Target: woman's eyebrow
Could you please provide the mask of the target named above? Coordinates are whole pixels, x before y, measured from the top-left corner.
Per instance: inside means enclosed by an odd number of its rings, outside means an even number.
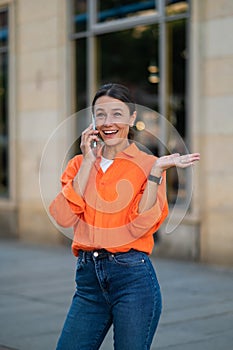
[[[113,111],[119,110],[122,111],[124,110],[120,107],[114,107],[116,108],[111,108],[112,112]],[[105,111],[105,109],[101,107],[97,107],[96,112],[101,111]]]
[[[118,110],[123,111],[123,109],[119,107],[115,107],[117,108],[113,108],[111,109],[115,111]]]

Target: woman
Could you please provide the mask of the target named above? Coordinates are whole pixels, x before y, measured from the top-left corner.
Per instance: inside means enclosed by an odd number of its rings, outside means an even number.
[[[185,168],[199,160],[199,153],[182,156],[175,154],[158,158],[140,151],[135,144],[129,141],[128,136],[136,118],[136,108],[127,88],[118,84],[107,84],[100,88],[93,100],[92,107],[96,128],[94,130],[92,124],[82,133],[81,146],[82,155],[78,155],[70,160],[61,178],[62,191],[51,204],[50,213],[61,226],[74,226],[74,237],[72,245],[73,254],[77,256],[76,289],[56,350],[95,350],[99,349],[111,325],[113,324],[114,338],[114,348],[118,350],[140,350],[149,349],[158,324],[161,312],[161,294],[156,274],[149,258],[154,245],[153,234],[158,229],[168,214],[168,206],[166,197],[165,170],[174,166]]]

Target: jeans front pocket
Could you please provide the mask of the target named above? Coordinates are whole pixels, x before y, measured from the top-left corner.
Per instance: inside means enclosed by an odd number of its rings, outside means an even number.
[[[114,255],[113,259],[116,264],[127,267],[131,267],[144,264],[145,262],[145,253],[138,251],[131,250],[131,251],[124,253],[119,253]]]

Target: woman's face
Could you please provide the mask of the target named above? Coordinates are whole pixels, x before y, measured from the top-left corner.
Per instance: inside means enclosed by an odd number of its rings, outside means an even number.
[[[120,143],[125,143],[125,140],[128,139],[129,126],[133,126],[136,116],[136,112],[130,115],[129,107],[123,102],[117,99],[107,96],[102,96],[96,100],[94,107],[94,113],[96,124],[96,128],[99,132],[101,138],[102,138],[106,145],[112,146],[116,146],[122,144]]]

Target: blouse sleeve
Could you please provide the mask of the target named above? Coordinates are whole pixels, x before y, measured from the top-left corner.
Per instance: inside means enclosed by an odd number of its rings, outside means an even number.
[[[63,195],[61,191],[55,198],[52,202],[49,207],[49,211],[51,215],[58,225],[62,226],[63,227],[72,227],[78,220],[78,216],[72,212],[72,211],[68,203],[68,202]]]
[[[73,187],[73,180],[75,177],[80,167],[82,161],[82,157],[83,156],[79,155],[70,160],[64,172],[61,177],[62,191],[63,196],[64,196],[68,203],[73,213],[78,214],[80,214],[84,212],[85,208],[85,202],[83,198],[75,192],[74,188]]]
[[[166,177],[164,173],[163,178],[163,182],[159,186],[157,194],[157,199],[154,205],[148,210],[141,213],[138,212],[139,203],[140,201],[146,185],[146,181],[144,184],[140,192],[137,196],[130,210],[129,217],[130,220],[129,229],[131,231],[131,235],[139,237],[144,231],[144,234],[150,231],[152,232],[156,232],[162,224],[167,216],[169,211],[168,209],[168,205],[166,193]]]

